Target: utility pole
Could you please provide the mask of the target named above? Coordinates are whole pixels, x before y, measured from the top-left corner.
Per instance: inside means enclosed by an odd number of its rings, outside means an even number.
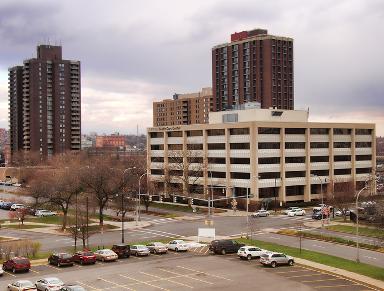
[[[124,231],[124,221],[125,215],[123,214],[125,210],[124,205],[124,193],[121,193],[121,210],[122,224],[121,222],[122,226],[122,235],[121,240],[123,244],[125,242]]]
[[[86,201],[86,232],[87,244],[87,248],[89,248],[89,203],[88,196],[87,194]]]
[[[75,228],[75,253],[77,250],[77,243],[78,227],[78,195],[76,192],[75,199]]]

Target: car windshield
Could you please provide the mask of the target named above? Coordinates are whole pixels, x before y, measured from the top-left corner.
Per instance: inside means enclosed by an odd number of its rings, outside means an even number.
[[[239,251],[245,251],[245,248],[243,247],[239,249],[241,250]]]
[[[65,259],[71,258],[72,256],[68,254],[60,254],[59,257]]]
[[[15,259],[14,262],[18,264],[27,264],[30,262],[26,259]]]

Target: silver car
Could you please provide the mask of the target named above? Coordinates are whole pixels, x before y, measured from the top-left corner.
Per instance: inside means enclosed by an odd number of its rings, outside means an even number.
[[[138,256],[148,256],[150,253],[149,249],[145,246],[143,245],[134,245],[130,246],[130,251],[131,255]]]
[[[33,291],[37,290],[35,285],[31,282],[27,280],[21,280],[8,284],[7,289],[9,291],[22,291],[24,290]]]
[[[44,278],[40,279],[35,283],[37,290],[46,291],[57,291],[61,289],[64,285],[64,283],[59,279],[55,277],[46,277],[48,278]]]
[[[156,254],[162,254],[167,253],[168,249],[166,245],[160,242],[153,242],[146,245],[150,252]]]
[[[291,257],[282,253],[270,252],[268,253],[262,254],[260,257],[260,262],[261,264],[270,266],[274,268],[279,265],[288,265],[292,266],[294,265],[294,261],[293,257]]]
[[[253,213],[252,213],[251,217],[268,217],[270,214],[270,212],[266,210],[259,210],[257,211]]]

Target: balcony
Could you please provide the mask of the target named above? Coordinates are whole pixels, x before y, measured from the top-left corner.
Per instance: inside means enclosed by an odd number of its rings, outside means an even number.
[[[334,155],[351,155],[352,151],[351,153],[351,148],[334,148]]]
[[[351,135],[334,135],[333,139],[335,143],[336,142],[351,142],[352,140]]]
[[[251,172],[251,168],[249,164],[232,164],[230,167],[230,171],[233,172],[249,173]]]
[[[311,163],[311,170],[328,170],[330,167],[330,163],[328,162],[313,162],[315,163]]]
[[[323,185],[329,182],[330,181],[329,176],[311,176],[310,179],[310,183],[313,184],[320,184],[322,183]]]
[[[207,180],[207,185],[212,186],[225,186],[226,184],[226,179],[224,178],[212,178],[212,180],[209,176]]]
[[[285,181],[285,185],[287,186],[302,185],[306,185],[306,177],[295,177],[291,178],[286,178]]]
[[[208,150],[208,154],[207,152],[208,157],[226,157],[226,150]]]
[[[215,171],[222,172],[226,172],[226,164],[208,164],[208,171]],[[208,177],[210,177],[210,173],[208,173]]]
[[[327,148],[312,148],[314,149],[310,149],[310,155],[313,156],[329,156],[329,149]]]
[[[372,163],[372,161],[370,160],[366,160],[368,161],[356,161],[356,168],[368,168],[373,166]]]
[[[288,157],[301,157],[306,156],[306,150],[304,149],[286,149],[285,152],[285,156]]]
[[[225,137],[224,135],[220,136],[208,136],[207,139],[207,143],[224,143],[226,142]]]
[[[356,135],[355,137],[355,141],[358,142],[372,142],[372,136],[370,135]]]
[[[355,154],[358,155],[372,155],[372,148],[356,148],[355,150]]]
[[[258,164],[258,171],[259,173],[276,172],[280,172],[281,169],[281,165],[279,164]]]
[[[190,144],[203,144],[203,136],[190,136],[192,137],[187,137],[187,143]]]
[[[258,142],[280,142],[280,135],[278,134],[258,134],[258,138],[257,136]]]
[[[153,169],[163,169],[164,167],[164,163],[158,162],[151,162],[151,164],[150,168]]]
[[[183,144],[183,138],[181,137],[168,137],[168,144]]]
[[[266,188],[275,187],[275,183],[276,183],[276,187],[281,187],[281,179],[279,178],[277,179],[259,179],[258,182],[258,188]]]
[[[259,149],[258,152],[258,157],[280,157],[280,149]]]
[[[164,138],[150,138],[150,144],[156,145],[157,144],[164,144]]]
[[[230,136],[229,137],[229,142],[232,143],[249,143],[250,141],[250,135],[232,135]]]
[[[285,137],[285,141],[288,142],[306,142],[306,136],[303,134],[286,134]]]
[[[336,175],[334,176],[335,180],[336,181],[339,183],[342,182],[347,182],[352,181],[352,175]]]
[[[367,181],[369,179],[369,175],[371,174],[363,173],[365,174],[356,174],[356,181]]]
[[[305,171],[306,169],[306,164],[304,163],[286,163],[285,166],[285,170],[288,171]]]
[[[334,169],[350,169],[352,167],[352,163],[349,161],[342,161],[340,162],[334,162]]]
[[[230,182],[233,188],[234,187],[239,187],[246,188],[250,188],[251,186],[250,180],[246,179],[231,179]]]
[[[313,142],[329,142],[329,135],[311,135],[310,137],[310,141]]]
[[[249,158],[250,156],[250,150],[230,150],[230,157],[239,158]]]
[[[154,157],[164,157],[164,150],[151,150],[151,156]]]

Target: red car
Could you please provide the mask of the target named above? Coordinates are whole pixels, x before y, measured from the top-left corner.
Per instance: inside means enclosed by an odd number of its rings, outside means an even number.
[[[95,264],[96,260],[96,257],[92,252],[88,251],[79,251],[75,253],[72,258],[73,261],[82,264]]]
[[[30,262],[28,258],[20,257],[15,257],[13,258],[8,260],[3,263],[3,270],[7,271],[11,271],[14,273],[16,273],[18,271],[29,271],[30,267],[31,267]]]

